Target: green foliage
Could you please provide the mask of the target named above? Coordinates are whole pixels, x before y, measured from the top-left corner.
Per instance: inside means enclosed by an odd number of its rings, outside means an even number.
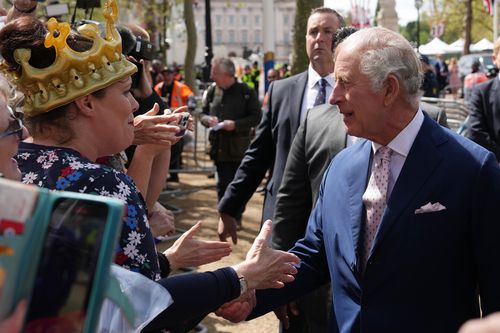
[[[292,74],[296,74],[306,70],[308,66],[309,62],[306,51],[305,39],[307,28],[307,21],[312,9],[323,6],[323,0],[296,0],[296,10],[294,28],[294,44],[292,58]]]
[[[400,33],[409,41],[416,45],[417,31],[417,21],[407,23],[406,27],[400,27]],[[428,20],[423,20],[421,16],[420,25],[420,46],[428,42],[433,38],[430,34],[430,28]],[[425,15],[420,15],[423,16]]]
[[[424,44],[428,42],[433,38],[430,32],[431,24],[441,22],[445,24],[444,34],[440,38],[447,43],[451,43],[464,36],[464,24],[465,0],[445,0],[442,13],[429,13],[422,10],[420,20],[420,27],[421,33],[420,40],[420,44]],[[492,17],[488,15],[483,4],[483,0],[472,0],[473,9],[472,32],[472,42],[476,42],[485,37],[492,41]],[[401,34],[410,41],[416,42],[416,21],[407,23],[406,27],[400,27]]]
[[[450,43],[462,37],[463,39],[464,29],[464,19],[465,3],[464,1],[446,0],[446,5],[444,8],[443,18],[446,25],[445,31],[442,38],[445,42]],[[485,37],[492,41],[493,23],[492,17],[488,15],[483,4],[483,0],[472,0],[472,8],[473,12],[472,25],[472,42],[476,42]]]

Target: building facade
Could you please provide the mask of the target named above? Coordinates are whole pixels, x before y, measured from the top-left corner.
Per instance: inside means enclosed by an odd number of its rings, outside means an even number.
[[[213,53],[215,57],[226,56],[230,53],[235,53],[237,57],[243,57],[245,50],[258,54],[262,60],[264,35],[269,32],[263,30],[263,0],[248,0],[244,1],[230,0],[211,0],[212,41],[213,45]],[[295,14],[295,0],[274,0],[275,62],[289,62],[293,46],[293,29]],[[171,46],[167,54],[168,62],[183,63],[186,47],[185,27],[175,22],[179,22],[178,17],[183,15],[176,7],[173,12],[173,20],[167,34]],[[195,63],[200,64],[204,62],[205,44],[205,1],[198,0],[194,8],[195,20],[198,41],[196,59]]]

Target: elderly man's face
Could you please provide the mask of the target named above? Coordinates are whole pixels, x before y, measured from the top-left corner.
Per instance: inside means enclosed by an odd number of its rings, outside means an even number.
[[[225,89],[228,87],[229,82],[231,78],[231,76],[226,73],[222,72],[219,66],[217,65],[213,65],[211,71],[211,77],[218,87]]]
[[[330,97],[330,103],[338,105],[349,135],[371,139],[372,141],[381,142],[377,139],[384,127],[386,113],[383,109],[384,97],[384,93],[373,90],[371,82],[367,76],[361,73],[359,69],[360,55],[360,51],[340,43],[338,47],[335,62],[335,71],[336,85]]]

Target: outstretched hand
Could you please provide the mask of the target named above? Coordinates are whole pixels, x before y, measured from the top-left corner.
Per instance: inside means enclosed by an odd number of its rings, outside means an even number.
[[[179,126],[168,124],[173,122],[177,125],[179,116],[175,114],[162,115],[158,115],[160,108],[156,102],[152,109],[146,113],[138,116],[134,118],[134,138],[133,145],[153,144],[158,145],[166,145],[169,147],[179,141],[180,138],[174,135],[180,131]]]
[[[201,221],[196,224],[187,231],[168,249],[163,253],[167,256],[172,271],[179,268],[186,267],[198,266],[220,260],[223,257],[228,256],[231,252],[230,244],[225,242],[201,240],[194,238],[202,226]]]
[[[298,272],[294,264],[299,264],[300,260],[295,254],[269,248],[268,245],[272,230],[272,220],[267,220],[264,224],[259,234],[252,245],[246,256],[246,260],[233,267],[239,276],[244,276],[248,283],[248,288],[255,289],[278,288],[284,287],[284,283],[292,282],[295,278],[292,276]]]

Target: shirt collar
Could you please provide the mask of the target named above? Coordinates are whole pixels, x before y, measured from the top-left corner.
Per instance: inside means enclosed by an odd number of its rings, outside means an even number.
[[[334,85],[335,81],[332,74],[330,74],[325,77],[321,77],[313,68],[311,64],[309,64],[308,71],[308,88],[310,89],[314,87],[317,83],[319,81],[323,78],[325,79],[330,86],[331,87],[335,86]]]
[[[410,122],[387,146],[400,155],[407,157],[415,139],[423,123],[424,119],[423,113],[420,108]],[[382,145],[372,142],[372,148],[375,153]]]

